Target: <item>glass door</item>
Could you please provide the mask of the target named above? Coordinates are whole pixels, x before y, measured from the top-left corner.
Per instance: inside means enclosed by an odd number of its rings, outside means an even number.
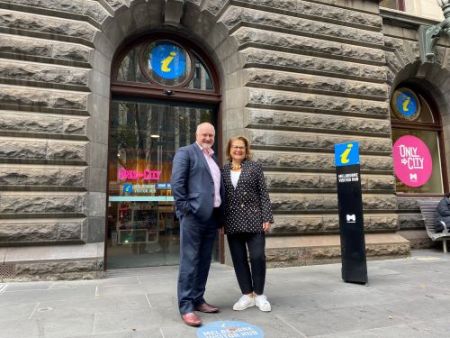
[[[134,101],[115,99],[112,103],[110,123],[108,176],[109,180],[108,202],[107,247],[107,268],[121,268],[172,265],[179,264],[179,223],[175,215],[170,183],[173,156],[178,148],[195,142],[196,126],[202,122],[214,122],[215,108],[211,106],[167,103],[166,102]]]

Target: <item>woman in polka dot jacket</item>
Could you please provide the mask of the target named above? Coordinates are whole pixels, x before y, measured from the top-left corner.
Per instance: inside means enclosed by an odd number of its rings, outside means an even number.
[[[271,306],[264,294],[264,289],[266,270],[265,243],[265,232],[270,231],[270,225],[273,221],[270,199],[266,188],[264,176],[261,164],[252,161],[249,142],[243,135],[229,139],[226,152],[228,160],[223,169],[223,176],[225,191],[225,228],[236,275],[242,294],[240,298],[233,306],[233,310],[242,310],[256,305],[262,311],[271,311]],[[250,268],[248,260],[250,256]]]

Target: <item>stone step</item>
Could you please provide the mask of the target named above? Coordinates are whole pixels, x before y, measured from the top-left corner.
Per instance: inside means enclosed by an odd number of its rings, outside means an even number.
[[[5,109],[34,111],[71,113],[82,115],[88,115],[87,110],[88,98],[89,94],[85,92],[70,91],[66,90],[64,91],[51,89],[35,88],[22,86],[8,85],[0,85],[0,108]]]
[[[93,47],[93,42],[98,29],[89,23],[76,20],[73,20],[29,13],[0,9],[0,31],[7,33],[27,36],[31,36],[70,42],[74,42],[83,44],[87,46]]]
[[[248,95],[243,98],[247,101],[244,103],[246,107],[253,107],[257,108],[307,112],[316,112],[344,116],[367,117],[372,118],[387,119],[389,111],[387,102],[350,98],[328,95],[304,93],[295,93],[277,90],[256,88],[247,88]],[[230,95],[236,94],[231,92]]]
[[[3,262],[3,272],[8,267],[10,272],[0,275],[0,282],[28,280],[85,279],[101,278],[104,274],[103,270],[104,264],[104,243],[91,243],[83,245],[68,245],[20,247],[0,248],[0,261]]]
[[[40,139],[13,137],[0,137],[0,161],[26,161],[49,162],[68,164],[86,164],[88,159],[88,141],[74,141],[62,140]]]
[[[3,219],[0,224],[0,245],[3,244],[10,246],[26,245],[32,244],[36,245],[40,244],[51,243],[54,245],[58,243],[66,243],[83,242],[82,235],[87,235],[87,219],[80,218],[74,219],[25,219],[15,220]]]
[[[25,12],[27,12],[72,19],[82,19],[86,18],[91,24],[100,24],[110,15],[99,2],[94,0],[60,0],[56,1],[50,0],[45,1],[39,0],[2,0],[0,4],[1,8],[19,10]]]
[[[88,85],[89,75],[89,70],[85,68],[80,68],[31,62],[25,62],[16,60],[0,59],[0,83],[6,83],[22,85],[27,85],[50,88],[55,88],[82,91],[89,91]]]
[[[347,8],[351,10],[356,10],[365,13],[379,16],[379,3],[370,1],[360,1],[354,2],[356,1],[336,0],[314,0],[315,2],[324,4],[331,8],[335,7],[340,8]],[[306,0],[300,0],[304,2]]]
[[[339,219],[338,215],[325,215],[275,215],[270,234],[277,235],[315,234],[324,233],[339,233]],[[394,231],[398,229],[398,215],[394,214],[372,214],[368,212],[364,212],[364,227],[366,232],[379,232]]]
[[[398,214],[399,222],[399,228],[402,230],[416,230],[418,229],[423,230],[425,229],[425,225],[421,214],[419,210],[415,213],[411,212],[407,213],[400,213]]]
[[[373,48],[358,46],[330,40],[325,38],[302,36],[290,34],[283,32],[277,32],[247,27],[241,27],[232,33],[232,36],[236,38],[240,48],[251,47],[257,47],[272,50],[276,50],[304,55],[314,55],[328,58],[367,64],[372,65],[379,65],[381,66],[385,64],[385,52],[380,48]]]
[[[300,17],[257,10],[253,9],[234,6],[229,6],[220,19],[228,28],[231,32],[236,27],[243,26],[256,26],[261,29],[284,31],[294,34],[309,36],[320,38],[330,41],[338,41],[351,44],[358,43],[361,45],[382,47],[384,44],[383,35],[381,31],[368,30],[350,27],[323,21],[311,20]]]
[[[0,190],[46,190],[51,189],[60,191],[65,190],[87,190],[88,186],[88,167],[82,166],[66,166],[44,165],[28,165],[6,164],[0,164]]]
[[[55,114],[37,113],[24,112],[14,111],[0,110],[0,134],[23,134],[32,137],[53,137],[51,136],[69,137],[87,139],[88,121],[89,117],[83,116],[59,115]]]
[[[264,10],[268,12],[280,12],[294,16],[309,17],[318,21],[337,23],[344,26],[351,26],[369,29],[372,30],[380,30],[381,28],[382,20],[378,15],[361,12],[333,6],[329,6],[330,1],[325,2],[327,5],[305,1],[287,1],[265,0],[239,0],[239,5],[252,8]],[[352,5],[357,7],[357,3]]]
[[[387,76],[387,72],[386,68],[381,66],[363,65],[358,63],[339,60],[330,60],[329,58],[305,55],[253,48],[246,48],[241,51],[241,55],[245,58],[245,64],[247,68],[252,67],[275,69],[306,74],[313,74],[341,78],[347,78],[377,83],[385,83]]]
[[[248,87],[254,87],[284,90],[291,92],[299,92],[314,93],[337,96],[359,98],[371,100],[386,101],[388,94],[388,89],[386,84],[378,84],[352,80],[333,78],[325,76],[300,74],[296,73],[274,70],[270,70],[250,68],[244,71],[244,84]]]
[[[320,173],[310,173],[304,172],[300,173],[290,172],[271,172],[265,171],[266,184],[268,189],[275,192],[279,191],[288,192],[337,192],[336,174]],[[361,184],[363,192],[372,192],[374,191],[388,193],[395,193],[394,188],[395,178],[391,175],[373,175],[365,174],[361,176]]]
[[[274,110],[268,109],[246,108],[244,111],[244,126],[248,128],[252,128],[282,129],[296,131],[335,131],[343,133],[361,133],[362,135],[377,136],[389,136],[390,125],[389,120],[385,120],[329,115],[317,113],[310,113],[291,111]]]
[[[342,261],[340,257],[341,252],[339,235],[319,235],[317,236],[293,236],[271,237],[266,237],[266,247],[267,265],[270,267],[282,267],[329,263]],[[368,259],[391,258],[396,258],[410,255],[410,242],[398,234],[390,233],[388,234],[365,234],[366,254]],[[369,272],[369,281],[370,279],[370,270]]]
[[[270,197],[273,211],[279,214],[288,213],[299,213],[303,214],[314,213],[337,213],[338,207],[337,194],[333,193],[328,194],[324,193],[320,194],[316,193],[305,193],[301,194],[297,193],[270,193]],[[392,212],[396,210],[396,204],[397,202],[395,194],[364,194],[362,195],[364,211],[377,211]]]
[[[392,150],[392,140],[388,137],[363,137],[356,135],[343,135],[338,131],[334,134],[303,132],[299,132],[272,130],[272,131],[253,129],[246,129],[245,133],[253,147],[260,149],[269,148],[275,148],[279,150],[311,151],[318,152],[334,152],[334,145],[336,144],[354,141],[359,142],[359,150],[361,154],[383,155],[390,155]]]
[[[108,6],[113,12],[117,11],[120,7],[126,6],[130,5],[128,4],[133,0],[100,0],[102,1],[98,1],[104,6]]]
[[[326,21],[327,19],[335,21],[342,25],[352,25],[367,29],[378,30],[382,29],[382,19],[378,14],[378,7],[372,5],[373,9],[372,13],[363,12],[368,9],[366,4],[352,3],[353,9],[349,10],[338,6],[333,6],[335,3],[329,1],[325,1],[325,6],[321,4],[308,2],[309,1],[297,1],[297,12],[300,15],[304,15],[311,16],[315,18],[321,18],[317,21]],[[361,6],[366,5],[366,8],[357,8]],[[354,9],[360,9],[357,11]]]
[[[422,229],[412,230],[401,230],[397,233],[409,241],[412,249],[421,249],[435,247],[439,248],[439,250],[442,250],[442,242],[437,243],[432,241],[428,236],[426,232],[424,225]]]
[[[294,151],[279,151],[261,150],[253,150],[254,159],[262,163],[265,169],[276,170],[297,171],[330,172],[335,173],[334,156],[331,150],[327,153]],[[389,155],[383,156],[362,155],[360,158],[361,171],[364,173],[379,173],[392,175],[393,169],[392,159]],[[376,180],[372,183],[376,186]]]
[[[14,192],[0,191],[0,214],[1,218],[6,218],[13,219],[29,217],[66,217],[70,218],[87,216],[88,210],[87,206],[90,201],[90,197],[88,193],[72,192]]]
[[[411,213],[420,212],[419,204],[418,199],[419,198],[411,196],[409,197],[401,196],[397,195],[398,210],[402,212]],[[433,199],[439,201],[440,197],[423,197],[419,199]]]
[[[79,66],[82,67],[89,67],[90,57],[92,49],[86,46],[79,44],[55,41],[46,39],[41,39],[33,37],[26,37],[0,33],[0,56],[15,60],[20,59],[25,59],[33,61]]]

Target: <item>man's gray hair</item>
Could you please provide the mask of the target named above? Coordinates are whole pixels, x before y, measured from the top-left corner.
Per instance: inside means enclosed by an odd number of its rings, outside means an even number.
[[[215,130],[214,126],[209,122],[205,122],[201,123],[197,125],[196,134],[198,133],[200,128],[203,126],[208,125],[210,126]]]

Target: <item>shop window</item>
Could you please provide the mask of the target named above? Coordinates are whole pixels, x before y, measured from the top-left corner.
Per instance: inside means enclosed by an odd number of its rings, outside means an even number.
[[[405,9],[405,5],[404,0],[381,0],[380,3],[380,7],[384,7],[399,10],[404,11]]]
[[[116,56],[113,64],[111,90],[112,96],[109,126],[108,203],[108,218],[106,247],[107,267],[112,268],[155,266],[179,264],[179,220],[175,217],[173,196],[170,182],[173,158],[178,148],[191,144],[195,141],[196,126],[203,121],[216,124],[220,98],[220,91],[217,74],[204,52],[189,42],[171,34],[158,33],[144,37],[125,46]],[[220,258],[219,248],[220,244],[216,242],[215,259]],[[217,136],[215,150],[219,154],[220,141]]]
[[[444,192],[443,163],[441,156],[443,152],[442,129],[439,116],[434,102],[428,98],[417,88],[402,86],[395,90],[391,99],[391,114],[394,168],[396,179],[396,193],[442,194]]]

